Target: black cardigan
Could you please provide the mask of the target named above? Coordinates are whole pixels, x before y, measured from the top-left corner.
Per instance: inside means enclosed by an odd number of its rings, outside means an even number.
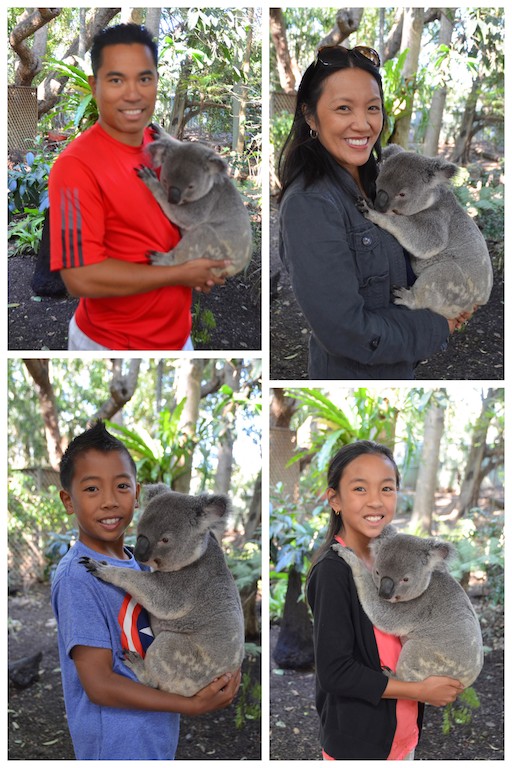
[[[308,601],[313,611],[316,677],[316,705],[320,718],[320,736],[321,746],[329,756],[335,759],[388,759],[396,728],[396,699],[381,699],[389,679],[382,673],[373,627],[360,605],[350,567],[333,551],[329,549],[313,567],[307,586]],[[418,724],[421,729],[423,708],[420,704]]]

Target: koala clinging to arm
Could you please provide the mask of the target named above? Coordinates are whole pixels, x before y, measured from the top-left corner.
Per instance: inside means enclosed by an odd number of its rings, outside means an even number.
[[[396,145],[384,148],[382,165],[376,183],[377,193],[373,209],[362,197],[358,203],[359,208],[369,220],[392,234],[411,255],[411,264],[417,279],[412,287],[395,289],[395,303],[414,309],[427,308],[450,319],[488,301],[493,282],[492,266],[485,240],[475,223],[459,204],[449,184],[450,179],[458,172],[457,166],[440,158],[430,158],[406,151]]]
[[[483,647],[479,623],[470,601],[464,590],[448,572],[445,562],[455,553],[452,544],[436,539],[427,539],[399,533],[389,524],[370,546],[374,555],[374,565],[371,573],[352,551],[338,544],[331,547],[350,565],[362,607],[374,626],[384,632],[401,637],[403,645],[396,669],[396,677],[403,681],[418,682],[432,675],[447,676],[460,680],[465,687],[471,686],[483,666]]]
[[[159,137],[148,146],[154,165],[161,168],[160,181],[150,168],[143,166],[137,169],[137,174],[152,193],[166,216],[182,230],[182,239],[169,253],[153,252],[149,254],[152,265],[174,265],[200,258],[206,258],[231,261],[230,268],[219,270],[219,274],[233,275],[243,270],[250,260],[252,252],[252,234],[249,216],[241,197],[228,175],[226,163],[218,154],[205,145],[195,142],[182,142],[170,136],[157,126],[153,126]]]
[[[185,696],[191,696],[222,674],[239,670],[244,654],[244,621],[238,590],[213,532],[222,530],[229,505],[227,497],[220,495],[203,495],[196,497],[172,491],[162,484],[147,487],[146,494],[149,502],[138,523],[135,559],[152,567],[153,571],[139,571],[107,565],[85,557],[80,560],[95,577],[119,587],[127,592],[148,611],[154,637],[143,660],[136,652],[126,653],[125,662],[143,684]]]

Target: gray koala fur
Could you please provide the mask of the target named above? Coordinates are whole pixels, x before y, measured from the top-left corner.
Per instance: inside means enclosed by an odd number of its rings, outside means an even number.
[[[161,166],[160,182],[152,169],[142,166],[137,169],[137,174],[152,193],[166,216],[181,229],[182,239],[169,253],[152,252],[148,255],[153,265],[175,265],[201,258],[232,261],[230,268],[215,271],[219,274],[233,275],[243,270],[250,260],[252,252],[252,234],[249,216],[241,197],[228,175],[226,162],[214,151],[201,143],[179,141],[166,133],[158,126],[153,126],[159,137],[147,147],[155,167]]]
[[[418,537],[397,532],[394,526],[388,524],[370,546],[374,556],[373,569],[371,573],[353,551],[339,544],[332,547],[351,568],[361,605],[372,623],[380,630],[400,637],[403,644],[395,675],[398,679],[415,682],[420,681],[431,675],[449,676],[461,681],[465,687],[470,686],[478,676],[483,665],[483,647],[479,622],[467,594],[447,570],[446,561],[454,555],[453,545],[438,539]]]
[[[156,569],[151,572],[134,570],[103,564],[89,558],[81,558],[81,562],[95,577],[121,588],[131,594],[149,613],[154,639],[143,659],[135,652],[126,653],[125,662],[133,671],[141,683],[170,692],[190,696],[226,672],[239,670],[244,654],[244,619],[237,587],[225,561],[224,555],[214,533],[221,534],[230,505],[227,496],[204,494],[196,497],[171,491],[164,483],[146,487],[145,494],[149,501],[138,523],[135,556],[137,560]]]
[[[392,234],[411,255],[411,264],[417,279],[412,287],[394,289],[395,303],[404,305],[411,309],[427,308],[447,318],[455,318],[463,311],[471,311],[475,305],[483,305],[488,301],[493,283],[492,265],[484,237],[475,223],[459,204],[448,182],[458,171],[457,166],[440,158],[429,158],[404,150],[396,145],[390,145],[383,150],[383,160],[376,183],[377,193],[373,209],[362,197],[358,202],[358,207],[370,221]]]

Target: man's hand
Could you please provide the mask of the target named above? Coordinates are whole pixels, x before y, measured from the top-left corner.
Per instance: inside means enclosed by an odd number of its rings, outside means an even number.
[[[211,270],[226,269],[232,264],[229,260],[197,259],[178,265],[174,268],[182,270],[182,276],[176,279],[181,281],[180,284],[193,288],[199,292],[209,293],[212,287],[219,285],[224,285],[226,279],[225,275],[217,276]]]
[[[236,672],[223,675],[198,692],[193,696],[189,698],[191,706],[190,712],[186,713],[192,716],[199,715],[229,706],[233,701],[239,689],[241,677],[241,669]]]

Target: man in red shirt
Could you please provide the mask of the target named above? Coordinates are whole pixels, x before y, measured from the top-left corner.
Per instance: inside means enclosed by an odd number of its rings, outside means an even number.
[[[71,143],[55,162],[50,175],[51,268],[60,271],[68,292],[81,300],[70,324],[69,349],[153,350],[190,348],[192,287],[205,292],[225,280],[212,275],[219,262],[207,259],[199,259],[175,266],[152,266],[145,254],[149,251],[168,251],[180,240],[179,231],[165,216],[144,183],[137,176],[135,170],[141,164],[150,164],[144,148],[153,138],[149,127],[158,91],[157,48],[148,31],[134,24],[120,24],[103,30],[95,38],[91,51],[92,75],[89,80],[98,108],[99,118],[96,124]]]

